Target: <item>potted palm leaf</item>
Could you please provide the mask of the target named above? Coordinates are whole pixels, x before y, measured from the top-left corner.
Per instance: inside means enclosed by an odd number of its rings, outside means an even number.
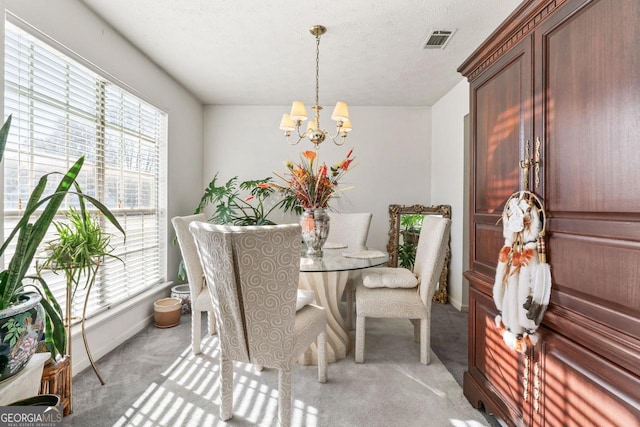
[[[32,192],[18,222],[0,248],[0,256],[4,255],[10,244],[15,241],[15,251],[6,267],[0,271],[0,380],[11,377],[22,370],[36,350],[38,340],[44,329],[46,345],[53,355],[65,353],[67,336],[64,328],[62,310],[46,283],[42,278],[30,274],[35,256],[64,199],[71,194],[76,195],[80,201],[87,200],[100,211],[119,231],[124,231],[114,216],[101,202],[82,192],[76,181],[84,162],[84,157],[80,157],[65,174],[53,173],[46,174],[41,177]],[[11,123],[11,115],[0,129],[0,161],[2,160]],[[53,192],[49,194],[45,192],[49,178],[55,174],[63,175]]]

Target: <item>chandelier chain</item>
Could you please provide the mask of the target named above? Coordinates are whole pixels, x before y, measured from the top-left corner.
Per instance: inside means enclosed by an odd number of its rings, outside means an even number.
[[[315,105],[318,106],[319,104],[319,53],[320,35],[317,35],[316,38],[316,90]],[[317,110],[316,113],[316,118],[319,119]]]

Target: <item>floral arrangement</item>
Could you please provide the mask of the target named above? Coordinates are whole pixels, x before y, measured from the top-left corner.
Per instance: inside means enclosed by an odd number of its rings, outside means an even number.
[[[286,197],[293,197],[302,209],[326,208],[333,195],[353,187],[339,189],[338,185],[341,178],[348,170],[354,159],[352,155],[353,150],[350,150],[345,158],[332,166],[328,167],[325,163],[321,164],[317,159],[318,155],[313,151],[304,151],[301,156],[301,161],[297,164],[291,161],[285,162],[288,170],[285,174],[274,173],[284,181],[285,185],[271,184],[272,187],[284,193]]]

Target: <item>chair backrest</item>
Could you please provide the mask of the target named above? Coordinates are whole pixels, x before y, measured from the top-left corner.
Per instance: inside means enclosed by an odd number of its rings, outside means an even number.
[[[329,233],[327,239],[328,242],[342,243],[347,244],[349,249],[356,250],[366,247],[370,224],[372,217],[372,213],[340,213],[328,212],[330,219]]]
[[[175,217],[171,220],[175,230],[177,239],[183,259],[192,298],[198,297],[204,285],[204,280],[203,271],[193,236],[188,229],[190,223],[194,221],[202,222],[206,220],[206,215],[203,213],[200,214],[180,217]],[[194,300],[191,304],[195,304]]]
[[[422,300],[425,305],[429,305],[434,293],[443,268],[449,241],[450,225],[451,221],[448,218],[426,215],[423,221],[415,259],[414,272],[419,279],[420,295]]]
[[[291,368],[293,361],[295,309],[299,277],[301,234],[300,226],[296,224],[265,226],[227,226],[198,222],[194,222],[189,227],[194,236],[207,281],[216,284],[209,287],[214,303],[214,309],[218,321],[220,342],[223,354],[230,359],[275,368]]]

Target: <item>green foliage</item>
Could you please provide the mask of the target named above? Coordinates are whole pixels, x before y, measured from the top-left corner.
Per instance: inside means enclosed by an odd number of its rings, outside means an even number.
[[[272,198],[276,192],[271,186],[271,176],[263,179],[238,182],[238,176],[232,178],[222,185],[217,184],[218,173],[216,174],[206,189],[194,213],[198,214],[208,205],[214,205],[214,212],[209,221],[220,224],[247,225],[271,225],[276,224],[267,218],[275,209],[286,206],[281,198],[275,202]],[[244,191],[248,196],[242,198],[240,190]]]
[[[84,208],[80,211],[71,209],[65,213],[66,222],[54,222],[58,237],[54,241],[47,242],[45,249],[47,256],[46,261],[38,268],[52,270],[56,273],[62,271],[71,287],[72,295],[76,292],[82,278],[85,279],[84,288],[95,279],[100,262],[106,257],[119,258],[112,254],[113,248],[110,244],[111,235],[103,230],[97,218],[92,216]]]
[[[403,228],[401,232],[403,239],[403,243],[398,246],[398,258],[400,266],[412,270],[415,263],[415,259],[417,247],[417,241],[412,241],[410,236],[419,234],[421,229],[424,216],[423,214],[402,214],[400,221]]]
[[[33,259],[50,225],[67,195],[72,194],[77,196],[81,204],[81,208],[84,213],[84,200],[88,201],[103,213],[105,217],[119,230],[124,233],[123,229],[111,212],[100,202],[94,198],[83,193],[76,181],[84,162],[84,157],[80,157],[63,176],[53,193],[48,195],[44,194],[49,177],[57,173],[46,174],[40,178],[29,198],[21,218],[0,248],[0,256],[3,256],[7,248],[17,235],[16,250],[6,269],[0,271],[0,310],[6,309],[20,300],[30,287],[41,294],[43,298],[41,302],[47,314],[45,331],[52,351],[56,350],[62,354],[66,347],[62,314],[59,305],[43,279],[26,275],[33,262]],[[2,160],[11,122],[11,115],[0,130],[0,160]],[[24,285],[24,279],[35,279],[40,283],[40,287],[33,285]]]
[[[27,329],[23,326],[24,318],[27,317],[31,317],[27,312],[10,319],[2,327],[7,329],[3,342],[9,341],[9,346],[14,346],[21,334]]]
[[[422,224],[424,218],[424,214],[401,214],[401,225],[405,231],[409,231],[420,232]]]
[[[417,244],[406,242],[398,246],[398,258],[400,267],[403,267],[412,270],[415,262],[416,251],[417,249]]]

